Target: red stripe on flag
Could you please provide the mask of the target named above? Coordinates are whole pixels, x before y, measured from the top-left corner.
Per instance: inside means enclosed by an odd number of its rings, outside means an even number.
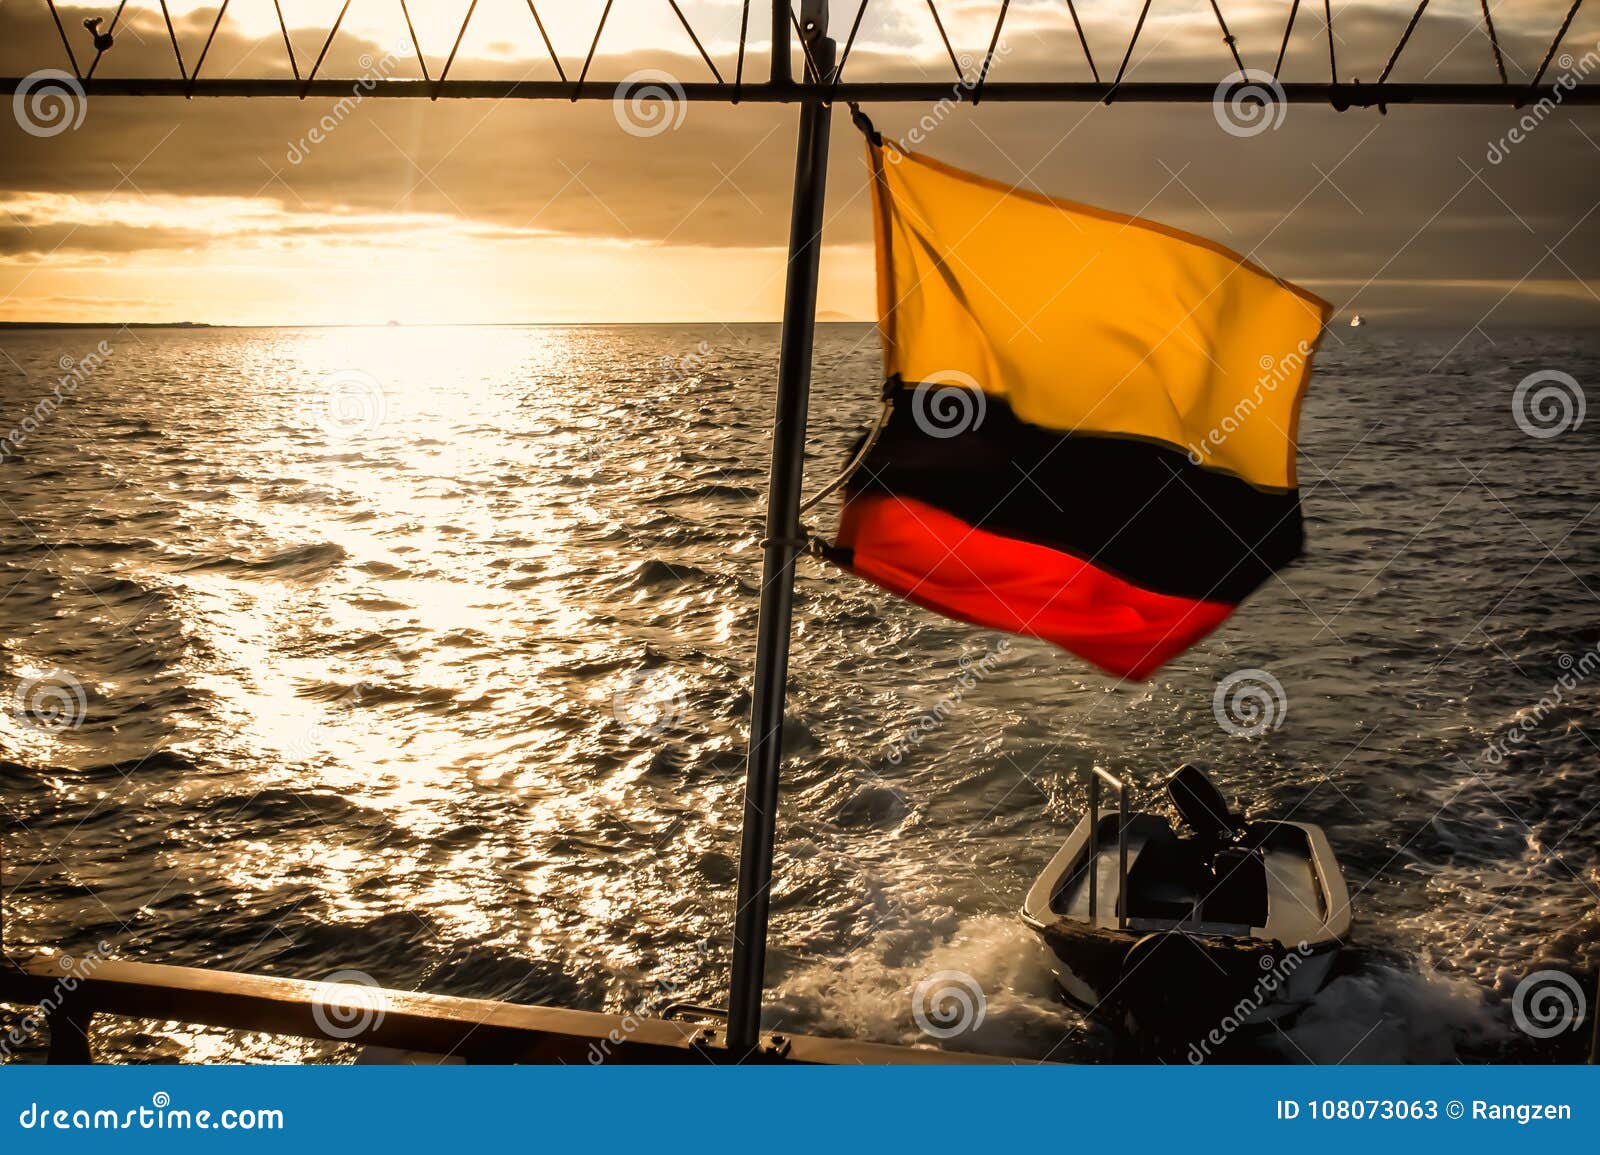
[[[1195,600],[1147,591],[1070,554],[978,529],[944,511],[916,500],[864,493],[846,502],[837,544],[854,551],[850,570],[891,592],[944,615],[978,625],[1041,638],[1062,647],[1115,676],[1141,680],[1220,625],[1236,607],[1226,603]]]

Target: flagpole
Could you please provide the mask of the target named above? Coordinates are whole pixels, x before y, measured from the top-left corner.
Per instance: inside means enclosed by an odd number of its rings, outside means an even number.
[[[799,522],[831,110],[821,99],[808,97],[800,112],[767,512],[750,730],[748,739],[745,800],[726,1043],[730,1052],[739,1059],[755,1048],[759,1038],[778,798],[795,561],[802,545]],[[828,0],[803,0],[800,21],[810,80],[821,93],[833,65],[834,43],[826,37]],[[774,0],[774,45],[784,48],[783,70],[787,72],[789,0]]]

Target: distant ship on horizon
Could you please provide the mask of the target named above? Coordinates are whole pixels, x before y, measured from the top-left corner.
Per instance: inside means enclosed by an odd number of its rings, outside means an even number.
[[[1362,326],[1366,323],[1362,315],[1358,313],[1353,315],[1348,325],[1353,328]]]

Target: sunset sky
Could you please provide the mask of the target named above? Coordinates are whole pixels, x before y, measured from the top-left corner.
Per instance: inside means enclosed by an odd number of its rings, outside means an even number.
[[[298,323],[773,320],[780,309],[796,114],[792,107],[695,105],[641,127],[625,103],[368,101],[346,110],[319,144],[310,137],[332,101],[90,98],[81,126],[49,137],[30,135],[12,114],[0,120],[0,320]],[[1347,309],[1461,326],[1600,322],[1600,111],[1554,110],[1520,143],[1495,149],[1523,113],[1505,109],[1391,109],[1388,116],[1291,106],[1278,127],[1249,138],[1223,132],[1212,107],[986,106],[950,112],[916,148],[1005,182],[1168,222],[1230,245]],[[860,142],[841,108],[835,119],[821,307],[828,316],[868,319],[873,308],[870,234]],[[590,77],[612,80],[651,68],[688,82],[712,78],[665,0],[616,0]],[[954,78],[924,0],[872,0],[848,68],[852,79]],[[1207,0],[1156,0],[1129,78],[1220,80],[1233,69]],[[1394,72],[1394,80],[1494,80],[1494,64],[1475,0],[1431,4]],[[451,77],[556,78],[524,0],[481,0]],[[1089,77],[1061,0],[1014,0],[991,80]],[[320,75],[420,75],[396,0],[356,0]],[[233,0],[207,58],[204,75],[290,75],[270,0]],[[1414,5],[1335,3],[1341,75],[1375,81]],[[46,5],[25,0],[0,0],[0,72],[14,77],[67,64]],[[1567,6],[1566,0],[1505,0],[1492,7],[1512,80],[1530,80]],[[176,75],[158,3],[130,0],[103,75]],[[1222,4],[1248,67],[1272,68],[1288,4],[1238,0]],[[1079,5],[1102,76],[1115,71],[1139,10],[1134,0],[1082,0]],[[604,0],[571,0],[539,7],[569,77],[580,68]],[[738,0],[686,0],[682,5],[724,75],[732,75],[740,12]],[[1284,68],[1285,80],[1325,80],[1328,53],[1319,5],[1303,4]],[[1600,11],[1583,12],[1548,75],[1600,84]],[[981,59],[1000,0],[941,0],[940,9],[959,52]],[[424,53],[437,76],[468,0],[412,0]],[[302,67],[316,55],[337,2],[283,0]],[[196,60],[215,7],[173,2],[186,63]],[[870,110],[884,132],[903,139],[929,110],[908,104]],[[62,10],[81,60],[90,55],[81,19],[114,11],[108,4]],[[747,76],[764,75],[768,51],[755,4]],[[833,34],[843,40],[857,5],[835,0]]]

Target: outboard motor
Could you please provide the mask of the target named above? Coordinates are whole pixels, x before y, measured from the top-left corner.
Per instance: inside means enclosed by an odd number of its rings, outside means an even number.
[[[1222,794],[1202,770],[1191,764],[1183,764],[1169,780],[1166,787],[1170,798],[1186,825],[1204,842],[1226,844],[1232,842],[1245,826],[1242,817],[1232,812]]]
[[[1203,771],[1188,763],[1176,771],[1167,784],[1169,796],[1187,826],[1193,831],[1209,880],[1204,887],[1204,912],[1208,921],[1243,925],[1247,927],[1265,925],[1268,915],[1268,892],[1264,861],[1258,848],[1239,844],[1246,827],[1243,817],[1231,811],[1224,797]]]

